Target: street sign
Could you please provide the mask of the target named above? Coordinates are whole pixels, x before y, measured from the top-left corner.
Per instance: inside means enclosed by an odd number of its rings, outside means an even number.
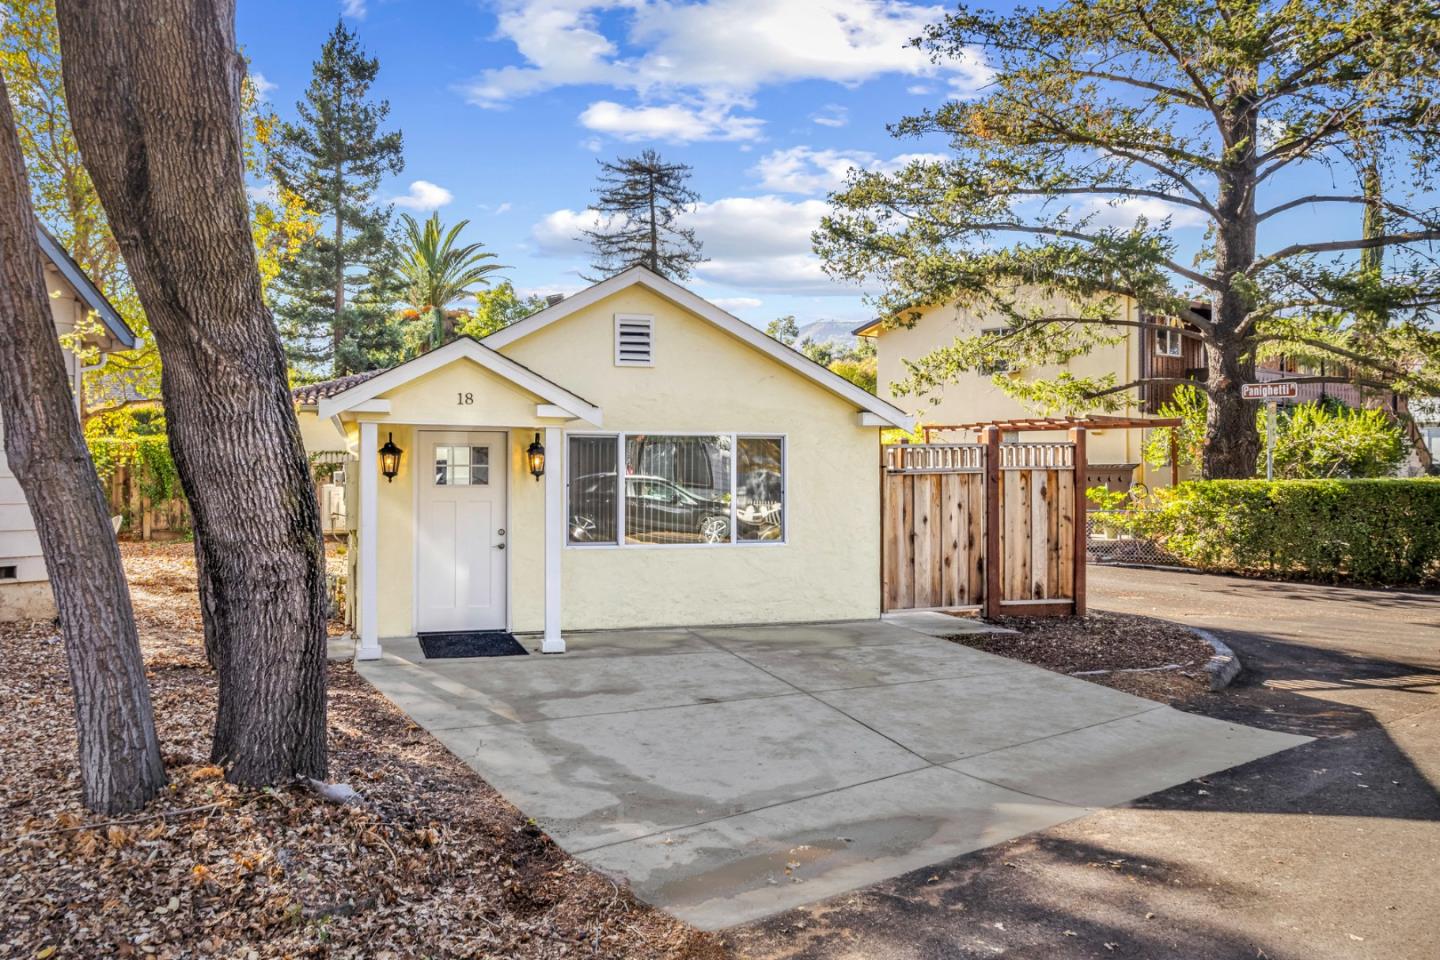
[[[1247,400],[1257,400],[1266,402],[1266,480],[1273,480],[1274,445],[1276,432],[1276,408],[1278,400],[1292,400],[1298,398],[1298,384],[1292,381],[1270,381],[1266,382],[1242,384],[1242,399]]]
[[[1242,384],[1242,398],[1246,400],[1258,400],[1269,401],[1285,399],[1296,399],[1298,395],[1298,384],[1292,381],[1271,381],[1267,382]]]

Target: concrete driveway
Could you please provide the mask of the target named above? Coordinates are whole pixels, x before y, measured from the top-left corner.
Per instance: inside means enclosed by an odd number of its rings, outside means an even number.
[[[1181,713],[1159,704],[947,642],[891,622],[599,633],[572,636],[565,656],[426,661],[415,641],[387,642],[383,660],[358,665],[369,681],[551,834],[563,848],[600,870],[629,879],[638,895],[705,929],[726,927],[827,897],[1016,837],[1304,742],[1304,738]]]

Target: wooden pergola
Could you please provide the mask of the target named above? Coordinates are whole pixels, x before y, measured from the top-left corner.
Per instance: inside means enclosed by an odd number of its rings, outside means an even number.
[[[1170,418],[1104,415],[1095,414],[1082,417],[1023,417],[973,422],[969,423],[924,425],[922,429],[925,444],[929,444],[933,433],[940,432],[971,431],[982,433],[986,427],[996,427],[1003,433],[1067,431],[1077,426],[1087,430],[1132,429],[1143,429],[1181,426],[1183,422],[1180,418]],[[1172,432],[1169,441],[1169,454],[1172,487],[1178,483],[1178,436]]]

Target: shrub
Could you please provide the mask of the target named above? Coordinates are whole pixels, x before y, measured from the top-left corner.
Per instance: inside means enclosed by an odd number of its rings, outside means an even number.
[[[1368,479],[1364,480],[1229,480],[1188,482],[1161,494],[1161,508],[1132,515],[1129,522],[1136,532],[1150,537],[1183,562],[1203,569],[1266,573],[1378,584],[1413,585],[1440,581],[1440,479]]]

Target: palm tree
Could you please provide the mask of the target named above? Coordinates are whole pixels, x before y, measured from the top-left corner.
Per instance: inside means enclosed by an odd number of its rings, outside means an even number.
[[[455,240],[470,221],[463,220],[445,232],[435,212],[421,226],[411,215],[402,214],[405,239],[396,273],[405,289],[405,298],[419,314],[433,316],[430,347],[435,349],[455,336],[455,317],[445,309],[448,305],[471,294],[475,286],[489,286],[489,274],[508,268],[502,265],[484,262],[494,258],[495,254],[482,251],[482,242],[455,247]]]

